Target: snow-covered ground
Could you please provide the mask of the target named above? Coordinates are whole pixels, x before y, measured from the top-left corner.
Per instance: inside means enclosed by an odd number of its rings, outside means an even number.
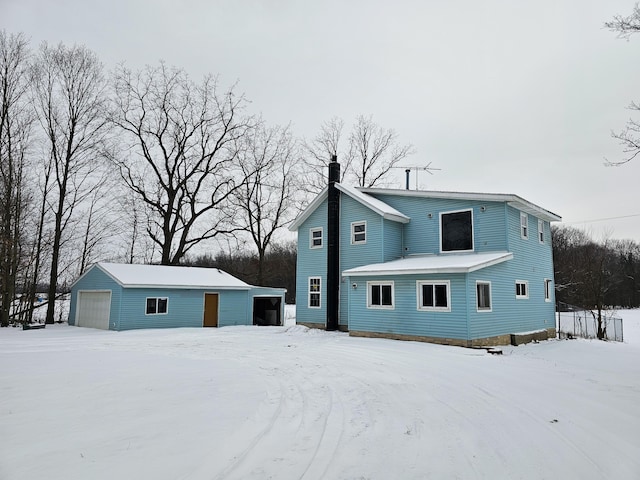
[[[240,327],[112,332],[56,325],[40,330],[0,329],[0,479],[308,479],[640,479],[640,311],[621,311],[625,324],[625,343],[584,340],[551,341],[503,349],[504,355],[491,355],[481,350],[378,339],[352,338],[343,333],[308,330],[289,319],[286,327]]]

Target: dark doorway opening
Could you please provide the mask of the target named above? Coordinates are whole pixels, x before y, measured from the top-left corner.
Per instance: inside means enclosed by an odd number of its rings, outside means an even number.
[[[281,307],[282,297],[254,297],[253,314],[253,324],[256,325],[267,326],[265,325],[274,326],[282,326],[281,311]]]

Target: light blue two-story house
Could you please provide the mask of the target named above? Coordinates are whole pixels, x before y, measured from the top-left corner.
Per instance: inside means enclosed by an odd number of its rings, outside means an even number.
[[[354,188],[330,180],[328,186],[316,197],[289,228],[298,232],[298,244],[296,310],[297,323],[312,327],[347,330],[353,335],[394,338],[466,346],[509,344],[514,334],[543,333],[542,338],[555,335],[555,307],[550,222],[562,220],[559,216],[516,195]],[[334,255],[338,273],[333,273],[329,258]],[[333,194],[335,214],[331,215],[330,200]]]

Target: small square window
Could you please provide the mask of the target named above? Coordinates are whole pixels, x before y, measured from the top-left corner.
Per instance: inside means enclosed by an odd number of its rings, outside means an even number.
[[[366,221],[362,221],[360,222],[355,222],[351,223],[351,244],[366,244]]]
[[[516,298],[521,299],[525,299],[529,298],[528,287],[528,282],[524,281],[516,281],[515,285],[516,289]]]
[[[323,231],[322,227],[317,227],[319,228],[314,228],[310,229],[310,248],[313,249],[322,248],[323,244]]]

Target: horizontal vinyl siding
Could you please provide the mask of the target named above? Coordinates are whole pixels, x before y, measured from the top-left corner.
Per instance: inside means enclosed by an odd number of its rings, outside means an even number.
[[[250,313],[253,311],[253,305],[249,306],[249,302],[253,301],[250,292],[245,290],[241,291],[224,290],[219,292],[219,306],[218,327],[237,325],[253,325],[253,320]],[[213,290],[206,293],[217,293]],[[204,296],[201,301],[204,302]],[[204,315],[201,312],[201,318]]]
[[[555,306],[553,300],[547,303],[544,298],[544,278],[551,278],[551,254],[534,255],[530,252],[523,252],[521,248],[516,248],[513,259],[504,263],[474,272],[469,275],[470,319],[470,338],[483,338],[506,334],[553,328],[555,324]],[[476,312],[476,280],[491,281],[492,312]],[[516,299],[515,281],[527,281],[529,298]]]
[[[327,260],[327,204],[325,200],[303,223],[298,230],[297,270],[296,275],[296,317],[298,323],[313,323],[326,324],[326,282]],[[321,308],[308,308],[309,277],[321,277]],[[309,249],[309,230],[316,227],[323,227],[323,247],[319,249]]]
[[[71,288],[71,297],[68,321],[69,325],[75,325],[78,294],[79,291],[94,290],[107,291],[111,291],[111,301],[110,312],[109,329],[113,330],[117,330],[122,292],[120,285],[107,275],[98,267],[94,266]]]
[[[360,266],[384,261],[385,221],[380,215],[345,194],[341,194],[340,211],[340,271]],[[340,307],[339,324],[343,326],[349,326],[349,314],[348,303],[350,286],[343,277],[340,284]],[[351,222],[366,221],[366,243],[351,245]]]
[[[507,250],[507,242],[505,234],[505,217],[504,212],[505,204],[501,202],[487,202],[444,199],[435,199],[388,195],[376,195],[376,197],[410,217],[411,221],[404,225],[404,254],[435,253],[440,253],[440,213],[454,211],[472,209],[473,213],[474,249],[477,253]]]
[[[383,219],[383,232],[384,236],[383,251],[383,257],[382,261],[386,262],[400,258],[403,256],[403,231],[404,225],[400,223]]]
[[[464,274],[457,274],[446,277],[442,275],[418,275],[373,277],[354,277],[350,279],[350,284],[357,283],[357,288],[350,291],[351,303],[350,330],[371,332],[447,338],[467,339],[467,324],[466,285]],[[420,280],[450,280],[451,312],[440,312],[418,311],[416,282]],[[367,308],[367,281],[390,281],[394,281],[394,310]]]
[[[121,318],[118,330],[124,330],[148,328],[200,327],[203,325],[203,312],[204,298],[202,290],[186,289],[162,289],[140,288],[128,288],[123,290],[121,309]],[[167,314],[146,315],[146,299],[151,297],[156,298],[168,298],[168,310]]]

